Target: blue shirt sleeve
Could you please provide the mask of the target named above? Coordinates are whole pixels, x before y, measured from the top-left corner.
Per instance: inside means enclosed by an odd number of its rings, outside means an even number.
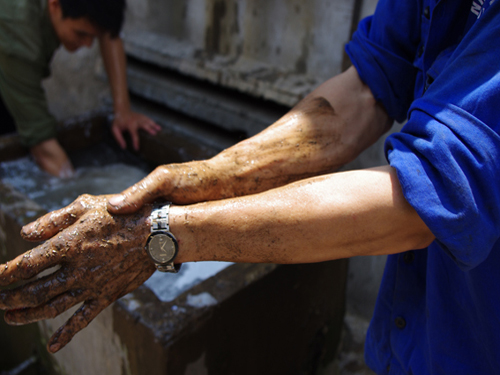
[[[400,122],[406,119],[407,112],[412,102],[417,69],[412,65],[420,42],[420,18],[422,13],[420,1],[395,1],[379,0],[374,16],[366,18],[360,22],[351,42],[346,47],[346,51],[357,70],[363,82],[369,86],[376,100],[383,104],[390,117]]]
[[[438,245],[449,254],[463,270],[473,269],[486,259],[500,236],[500,115],[500,72],[498,61],[500,54],[500,2],[495,2],[489,9],[474,25],[445,63],[439,61],[436,65],[441,67],[434,81],[422,97],[414,101],[410,108],[408,121],[400,133],[391,135],[386,142],[386,154],[391,165],[396,168],[406,198],[436,236]]]

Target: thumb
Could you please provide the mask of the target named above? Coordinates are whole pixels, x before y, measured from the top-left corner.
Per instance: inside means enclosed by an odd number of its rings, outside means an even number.
[[[136,194],[132,194],[129,192],[130,188],[119,194],[114,195],[109,198],[107,204],[107,209],[109,213],[114,214],[127,214],[134,213],[142,207],[144,203],[144,197],[137,193]]]
[[[171,186],[168,180],[168,173],[165,173],[165,168],[159,167],[146,177],[134,185],[125,190],[119,194],[109,197],[107,204],[108,212],[112,214],[130,214],[135,212],[145,205],[152,202],[156,199],[161,197],[165,197],[170,194],[169,186]]]

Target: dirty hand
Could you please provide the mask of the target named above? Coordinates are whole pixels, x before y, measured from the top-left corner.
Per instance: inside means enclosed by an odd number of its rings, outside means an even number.
[[[161,127],[148,117],[139,113],[134,112],[130,110],[124,111],[116,112],[112,127],[112,132],[116,140],[122,149],[126,148],[126,142],[123,136],[123,132],[127,131],[131,137],[134,150],[139,150],[139,130],[141,129],[152,135],[157,134],[161,129]]]
[[[36,276],[42,271],[55,266],[60,266],[54,272],[18,287],[0,292],[0,309],[6,310],[5,317],[6,322],[13,325],[19,325],[55,317],[78,303],[84,303],[65,324],[57,330],[49,341],[47,347],[50,352],[56,352],[66,345],[76,333],[84,328],[105,308],[117,299],[134,290],[146,281],[156,269],[144,249],[150,225],[147,219],[152,209],[148,205],[133,215],[125,216],[111,216],[106,209],[107,196],[97,196],[83,195],[65,208],[48,214],[34,222],[23,227],[21,234],[25,239],[33,241],[47,241],[0,267],[0,285],[4,286]]]
[[[140,181],[119,194],[110,196],[107,207],[110,214],[130,214],[140,209],[144,204],[151,203],[158,199],[171,201],[175,204],[189,204],[229,197],[227,185],[221,182],[227,178],[228,172],[214,167],[211,161],[195,161],[179,164],[172,164],[159,166],[151,173]]]

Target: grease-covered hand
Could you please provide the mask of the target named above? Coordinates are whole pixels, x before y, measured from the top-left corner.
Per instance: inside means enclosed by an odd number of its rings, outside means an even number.
[[[114,214],[130,213],[160,197],[176,204],[185,204],[216,200],[254,194],[285,185],[298,180],[335,171],[358,156],[360,152],[372,144],[391,126],[392,122],[385,110],[374,98],[369,87],[361,80],[355,68],[351,67],[343,73],[329,80],[316,89],[276,122],[261,132],[230,147],[208,160],[159,167],[147,177],[122,193],[111,198],[107,209]]]
[[[129,110],[127,111],[122,111],[115,113],[115,117],[112,126],[112,132],[120,147],[124,149],[126,146],[126,142],[123,136],[123,132],[128,132],[131,137],[134,150],[139,150],[139,130],[141,129],[152,135],[157,134],[162,128],[150,118],[142,114]]]
[[[230,185],[220,182],[229,179],[229,171],[219,171],[213,167],[209,161],[196,161],[178,164],[161,165],[143,179],[119,194],[110,196],[107,207],[111,214],[129,214],[138,210],[146,204],[151,203],[158,199],[171,201],[175,204],[188,204],[230,197]]]
[[[109,214],[106,208],[108,196],[97,196],[83,195],[66,208],[47,214],[36,221],[23,227],[21,234],[26,239],[32,241],[46,241],[40,245],[0,267],[0,285],[9,285],[18,281],[31,279],[42,271],[55,266],[61,266],[52,273],[18,287],[0,292],[0,309],[6,310],[5,319],[8,324],[19,325],[55,317],[78,303],[84,303],[65,324],[57,330],[49,341],[47,347],[50,352],[56,352],[66,345],[76,333],[84,328],[105,308],[117,299],[134,290],[146,281],[155,270],[154,264],[150,261],[144,248],[150,228],[150,224],[147,219],[151,211],[151,206],[147,205],[132,215],[116,216]]]

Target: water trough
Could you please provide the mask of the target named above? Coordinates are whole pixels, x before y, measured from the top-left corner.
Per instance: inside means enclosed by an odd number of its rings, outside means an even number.
[[[115,303],[100,315],[65,348],[55,355],[48,355],[43,347],[54,330],[66,320],[71,312],[55,319],[22,327],[9,327],[2,322],[0,326],[0,371],[11,368],[36,354],[49,374],[159,375],[232,374],[312,374],[333,360],[340,336],[345,300],[346,260],[317,264],[303,265],[237,264],[187,265],[184,275],[156,275],[140,288]],[[58,137],[78,168],[106,168],[106,163],[117,162],[139,169],[146,173],[156,165],[210,157],[237,140],[238,135],[213,132],[206,136],[206,129],[198,129],[189,135],[186,131],[190,125],[183,126],[181,131],[164,123],[162,133],[155,137],[142,135],[139,155],[118,150],[110,138],[107,116],[96,115],[89,118],[77,119],[62,127]],[[3,262],[33,247],[19,237],[20,227],[48,211],[30,192],[22,191],[15,179],[17,173],[7,172],[30,160],[15,135],[0,138],[0,235],[0,255]],[[75,197],[64,197],[59,192],[51,194],[62,198],[60,205],[66,204]],[[178,285],[165,288],[168,278],[177,277]],[[97,165],[87,165],[96,155],[105,160]]]

